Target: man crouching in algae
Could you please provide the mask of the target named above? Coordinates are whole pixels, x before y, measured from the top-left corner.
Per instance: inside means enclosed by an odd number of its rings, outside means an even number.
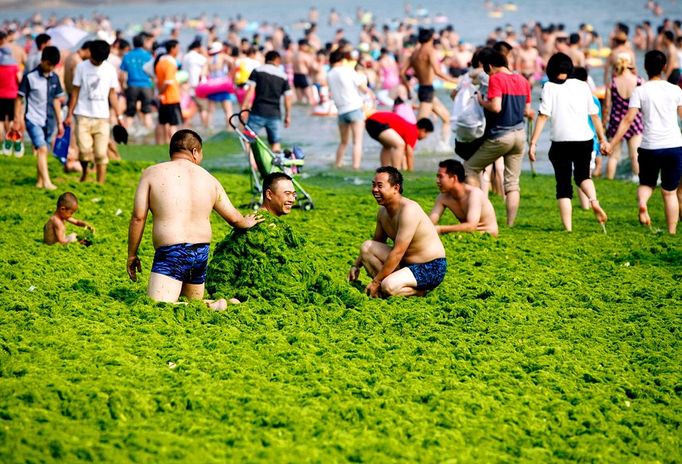
[[[377,216],[377,223],[373,239],[363,243],[358,257],[351,268],[347,278],[352,282],[358,279],[361,265],[373,279],[366,287],[366,292],[370,297],[389,296],[422,296],[439,285],[446,274],[447,266],[444,248],[434,225],[418,203],[402,196],[403,188],[403,177],[395,167],[384,166],[377,169],[372,184],[372,194],[380,206]],[[385,243],[389,237],[395,242],[392,247]]]

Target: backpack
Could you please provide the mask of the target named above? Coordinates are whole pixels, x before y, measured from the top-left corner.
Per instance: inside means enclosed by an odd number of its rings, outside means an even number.
[[[470,142],[482,137],[485,131],[486,124],[484,110],[478,101],[477,94],[478,92],[468,75],[460,81],[459,89],[453,103],[451,121],[456,140],[463,142]]]

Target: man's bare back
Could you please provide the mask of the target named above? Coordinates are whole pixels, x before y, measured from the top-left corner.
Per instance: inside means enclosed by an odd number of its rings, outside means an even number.
[[[214,177],[201,167],[187,160],[175,160],[153,166],[144,171],[139,187],[145,189],[149,200],[149,208],[153,215],[153,243],[155,248],[178,243],[210,243],[212,231],[209,218],[222,188]]]
[[[424,263],[440,258],[445,257],[445,251],[437,232],[433,225],[417,202],[403,197],[397,212],[392,217],[385,207],[380,207],[377,218],[378,224],[386,235],[396,242],[402,229],[415,230],[402,260],[405,264]]]
[[[413,70],[414,70],[415,76],[418,80],[420,85],[432,85],[434,78],[434,67],[437,66],[435,51],[430,43],[426,43],[417,47],[410,57],[409,63]]]

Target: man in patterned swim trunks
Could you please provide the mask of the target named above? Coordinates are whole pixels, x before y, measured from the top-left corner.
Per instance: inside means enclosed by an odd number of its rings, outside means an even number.
[[[153,215],[153,243],[156,250],[148,287],[148,296],[155,301],[176,302],[181,294],[189,299],[203,299],[206,272],[211,234],[210,214],[214,210],[233,227],[247,229],[263,220],[259,216],[251,215],[243,216],[231,203],[224,189],[217,179],[199,166],[202,159],[202,142],[199,135],[189,129],[181,129],[172,136],[170,144],[170,161],[158,164],[147,169],[143,172],[135,194],[134,207],[129,229],[127,271],[133,281],[137,281],[137,272],[141,272],[141,263],[137,255],[149,210]],[[207,302],[212,309],[225,309],[226,300],[219,300],[214,302]]]
[[[372,184],[372,193],[380,207],[373,239],[363,243],[360,249],[360,254],[351,267],[348,278],[352,282],[359,278],[360,267],[364,267],[373,278],[366,288],[366,292],[370,297],[389,296],[421,296],[441,283],[447,270],[445,251],[435,227],[419,204],[402,196],[403,180],[401,173],[394,167],[384,166],[377,169]],[[392,247],[385,243],[389,237],[394,243]]]

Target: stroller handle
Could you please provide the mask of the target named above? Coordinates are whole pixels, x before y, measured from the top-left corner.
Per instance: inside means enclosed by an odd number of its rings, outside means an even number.
[[[242,119],[242,114],[246,113],[250,113],[250,109],[244,109],[237,113],[232,114],[229,118],[228,121],[230,125],[233,129],[237,129],[237,125],[234,121],[235,117],[239,122],[242,126],[246,125],[246,120]]]

